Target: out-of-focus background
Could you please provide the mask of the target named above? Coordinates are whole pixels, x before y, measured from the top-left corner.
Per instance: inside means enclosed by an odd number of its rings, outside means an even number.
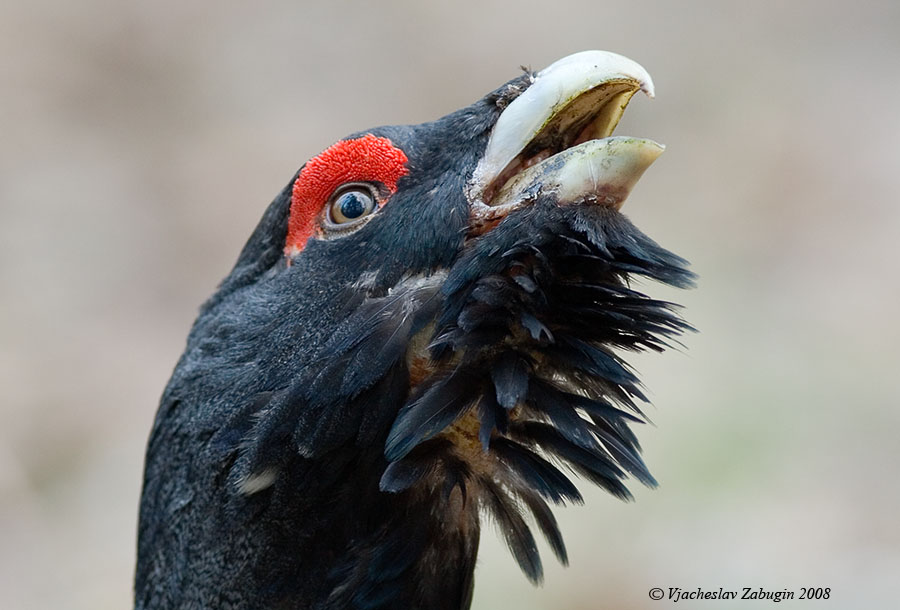
[[[568,609],[672,607],[648,598],[650,587],[704,589],[831,587],[830,602],[788,602],[787,607],[884,608],[895,606],[900,565],[900,452],[898,448],[900,243],[900,2],[598,2],[593,0],[351,3],[257,2],[16,2],[0,8],[0,542],[0,606],[6,609],[57,608],[92,610],[129,607],[143,449],[158,399],[199,305],[229,269],[267,203],[305,160],[347,133],[381,124],[424,122],[466,105],[517,74],[522,63],[537,69],[571,52],[593,48],[616,50],[644,64],[657,82],[657,100],[635,99],[617,133],[653,137],[669,146],[626,205],[626,213],[651,236],[693,261],[701,286],[688,294],[648,286],[653,294],[681,301],[700,334],[686,338],[688,350],[634,360],[652,394],[654,424],[639,431],[660,490],[636,489],[637,503],[624,505],[598,492],[587,494],[587,505],[559,511],[573,565],[563,570],[545,549],[545,587],[532,589],[491,533],[484,537],[474,608]],[[680,602],[677,608],[758,608],[766,602]]]

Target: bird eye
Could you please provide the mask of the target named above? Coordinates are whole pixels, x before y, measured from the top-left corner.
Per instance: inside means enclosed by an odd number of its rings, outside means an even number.
[[[374,212],[377,207],[374,192],[368,185],[360,184],[352,184],[338,190],[332,195],[328,209],[327,222],[333,225],[347,225],[358,221]]]

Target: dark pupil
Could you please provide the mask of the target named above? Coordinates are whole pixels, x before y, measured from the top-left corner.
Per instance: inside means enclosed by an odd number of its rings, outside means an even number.
[[[340,196],[339,205],[341,212],[346,218],[351,219],[358,218],[364,214],[366,210],[366,201],[364,197],[358,193],[350,192]]]

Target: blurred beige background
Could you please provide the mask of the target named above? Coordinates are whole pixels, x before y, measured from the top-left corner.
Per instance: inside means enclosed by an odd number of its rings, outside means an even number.
[[[831,601],[782,603],[781,607],[897,608],[900,567],[898,397],[900,273],[900,2],[598,2],[594,0],[346,3],[262,2],[38,2],[17,1],[0,8],[0,511],[0,607],[12,610],[37,608],[108,609],[129,607],[142,454],[156,404],[199,305],[229,269],[266,205],[305,160],[347,133],[380,124],[422,122],[462,107],[517,74],[520,63],[539,68],[568,53],[591,48],[615,50],[641,62],[657,80],[657,100],[636,99],[617,132],[664,141],[669,150],[645,176],[625,210],[649,235],[693,261],[702,281],[699,290],[683,294],[652,287],[653,294],[682,301],[701,334],[686,338],[687,351],[636,359],[655,400],[654,424],[639,431],[660,490],[637,490],[637,503],[624,505],[596,492],[584,506],[560,511],[573,566],[561,569],[546,550],[547,576],[543,589],[530,587],[490,531],[485,539],[477,580],[475,609],[648,609],[674,606],[648,599],[649,588],[831,587]],[[676,608],[759,608],[768,602],[680,602]]]

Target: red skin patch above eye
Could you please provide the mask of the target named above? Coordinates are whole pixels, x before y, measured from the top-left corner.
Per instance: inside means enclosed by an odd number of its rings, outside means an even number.
[[[408,160],[404,152],[393,146],[389,139],[368,134],[360,138],[339,141],[306,163],[293,186],[285,253],[289,257],[300,253],[316,230],[318,217],[333,192],[341,185],[350,182],[382,182],[392,194],[396,192],[398,179],[408,174],[408,170],[405,166]],[[378,205],[382,207],[387,200],[379,198]]]

